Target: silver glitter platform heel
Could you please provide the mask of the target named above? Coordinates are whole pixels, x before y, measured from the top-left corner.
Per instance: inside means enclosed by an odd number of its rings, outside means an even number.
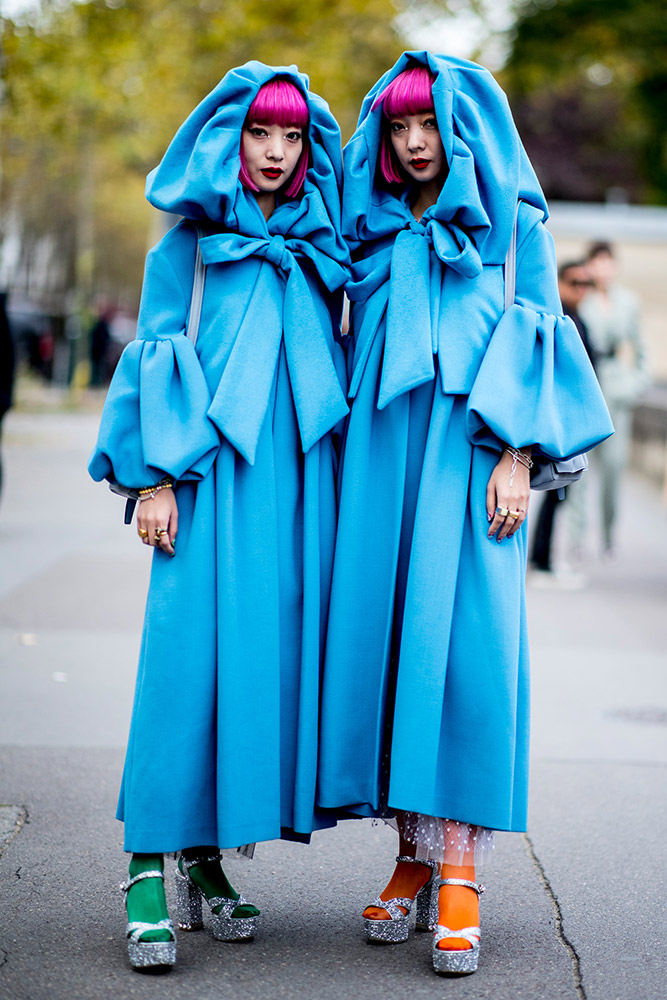
[[[408,897],[395,897],[389,900],[382,900],[379,896],[369,905],[384,909],[389,915],[390,919],[363,918],[368,941],[374,943],[384,943],[388,944],[401,943],[407,940],[409,935],[409,917],[414,902],[416,902],[416,930],[433,930],[437,922],[438,906],[438,895],[437,876],[439,872],[439,864],[434,861],[422,861],[406,856],[397,856],[396,862],[407,862],[420,864],[430,868],[431,872],[428,881],[419,891],[414,900]],[[407,912],[403,913],[400,907],[404,908]]]
[[[473,973],[477,970],[479,957],[481,931],[479,926],[472,926],[454,930],[436,923],[433,941],[433,967],[436,972],[463,975]],[[469,880],[451,879],[438,879],[438,893],[441,886],[448,885],[458,885],[473,889],[479,896],[485,891],[485,887]],[[470,949],[450,951],[437,948],[439,942],[448,938],[454,938],[466,940],[472,945]]]
[[[171,967],[175,964],[176,956],[176,943],[173,923],[171,919],[167,918],[155,923],[137,921],[127,922],[127,939],[129,962],[132,967],[138,969],[153,967]],[[132,886],[143,879],[152,878],[160,878],[164,880],[164,872],[157,870],[150,870],[138,874],[120,885],[121,889],[127,898],[127,894]],[[141,940],[141,935],[148,931],[154,930],[168,930],[172,937],[171,941],[150,942]]]
[[[184,875],[177,866],[175,873],[179,928],[186,931],[195,931],[203,928],[202,901],[206,902],[211,911],[210,916],[211,929],[215,939],[228,942],[248,940],[252,939],[257,931],[258,916],[236,918],[231,915],[238,906],[251,905],[242,895],[235,899],[220,896],[208,898],[203,891],[193,880],[190,874],[190,868],[203,863],[222,860],[220,854],[207,857],[187,859],[181,855],[180,861],[185,869]],[[222,906],[218,913],[212,912],[217,906]]]

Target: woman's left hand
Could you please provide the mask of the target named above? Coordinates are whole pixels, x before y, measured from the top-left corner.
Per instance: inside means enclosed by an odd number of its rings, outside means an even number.
[[[493,471],[488,482],[486,499],[487,517],[490,523],[487,537],[491,538],[495,535],[499,543],[506,537],[510,537],[518,531],[526,518],[530,495],[530,471],[520,461],[516,462],[513,478],[512,475],[513,455],[504,451],[502,456]],[[529,454],[528,449],[521,449],[524,453]]]

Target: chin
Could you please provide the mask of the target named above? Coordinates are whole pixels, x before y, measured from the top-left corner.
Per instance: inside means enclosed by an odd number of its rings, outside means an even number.
[[[262,178],[261,181],[255,181],[260,193],[276,193],[282,185],[280,181],[269,181],[265,178]]]
[[[418,183],[426,183],[435,180],[438,176],[438,172],[430,169],[426,171],[406,171],[412,179]]]

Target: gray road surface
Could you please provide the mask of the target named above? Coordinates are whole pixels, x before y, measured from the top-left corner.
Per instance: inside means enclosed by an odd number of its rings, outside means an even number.
[[[217,944],[207,933],[179,934],[179,966],[166,977],[135,974],[126,966],[122,901],[116,886],[125,875],[121,827],[113,817],[128,723],[149,559],[132,530],[121,526],[122,502],[86,479],[85,459],[93,443],[97,420],[93,413],[12,414],[7,418],[4,445],[6,485],[0,520],[0,1000],[90,1000],[247,998],[438,998],[663,1000],[666,995],[664,833],[667,828],[667,516],[650,486],[628,483],[620,555],[612,567],[591,562],[589,586],[579,591],[529,589],[533,666],[533,786],[529,837],[498,835],[495,863],[485,877],[482,958],[477,975],[461,980],[439,979],[430,970],[429,935],[414,936],[401,947],[379,948],[366,945],[358,913],[385,883],[396,847],[391,830],[355,821],[314,837],[310,848],[276,842],[259,846],[254,862],[233,862],[235,883],[264,910],[261,934],[252,945]]]

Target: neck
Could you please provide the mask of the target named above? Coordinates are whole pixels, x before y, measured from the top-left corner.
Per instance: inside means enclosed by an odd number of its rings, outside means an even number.
[[[266,221],[269,219],[276,207],[276,197],[274,192],[263,192],[259,191],[254,193],[257,203]]]
[[[439,196],[443,185],[443,179],[440,177],[419,185],[415,199],[412,204],[411,209],[418,222],[426,210],[437,202]]]

